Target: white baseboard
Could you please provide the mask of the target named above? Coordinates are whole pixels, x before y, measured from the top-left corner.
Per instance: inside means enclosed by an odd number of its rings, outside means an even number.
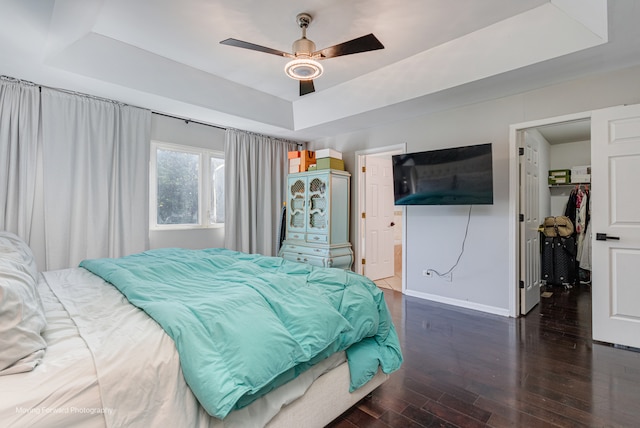
[[[423,299],[433,301],[450,305],[479,311],[493,314],[508,317],[510,316],[508,308],[502,308],[490,306],[472,302],[455,299],[421,292],[412,290],[405,289],[403,294]]]

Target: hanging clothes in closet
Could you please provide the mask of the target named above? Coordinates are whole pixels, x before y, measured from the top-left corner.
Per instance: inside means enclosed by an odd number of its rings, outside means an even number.
[[[577,251],[576,260],[578,273],[578,277],[581,283],[590,283],[591,271],[591,239],[589,223],[590,223],[590,191],[588,185],[578,185],[571,191],[564,214],[571,219],[574,224],[575,228],[574,234],[577,245]]]

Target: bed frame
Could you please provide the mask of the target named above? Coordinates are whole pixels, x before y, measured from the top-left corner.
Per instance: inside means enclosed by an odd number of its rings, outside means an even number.
[[[379,370],[375,377],[362,387],[352,393],[349,393],[349,372],[348,363],[345,362],[331,371],[318,378],[307,391],[304,396],[286,406],[267,424],[267,428],[285,428],[298,427],[319,428],[324,427],[358,402],[388,379],[388,375]]]

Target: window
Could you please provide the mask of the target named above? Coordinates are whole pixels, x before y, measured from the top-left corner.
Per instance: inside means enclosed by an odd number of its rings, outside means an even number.
[[[224,226],[224,157],[222,153],[198,148],[156,142],[152,142],[150,162],[150,228],[155,229],[176,229],[210,227]]]

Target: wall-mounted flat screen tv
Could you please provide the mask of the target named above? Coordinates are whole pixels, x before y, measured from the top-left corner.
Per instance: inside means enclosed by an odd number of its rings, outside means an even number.
[[[477,145],[451,148],[396,155],[392,156],[394,187],[394,197],[396,205],[466,205],[493,204],[492,144],[488,143]]]

